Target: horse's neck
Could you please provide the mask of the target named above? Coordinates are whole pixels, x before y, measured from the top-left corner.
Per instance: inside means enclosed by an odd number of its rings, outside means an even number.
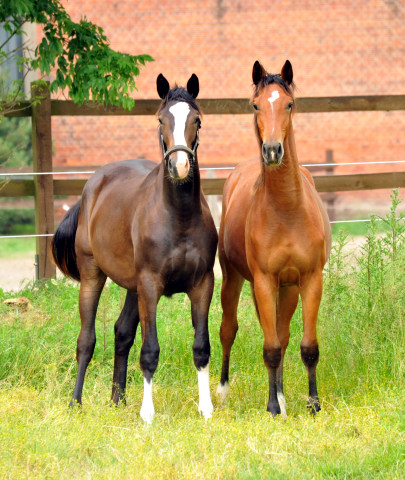
[[[284,154],[281,166],[275,167],[263,167],[263,180],[262,185],[264,189],[264,193],[271,196],[271,203],[279,209],[294,209],[301,204],[303,192],[302,179],[296,151],[294,134],[292,126],[290,123],[288,136],[284,140],[283,146],[284,150]]]
[[[163,176],[162,180],[163,184],[163,194],[167,205],[178,219],[187,221],[192,215],[201,211],[200,186],[200,177],[197,160],[193,168],[192,177],[187,182],[179,184],[172,181],[169,176],[168,172],[163,172]]]

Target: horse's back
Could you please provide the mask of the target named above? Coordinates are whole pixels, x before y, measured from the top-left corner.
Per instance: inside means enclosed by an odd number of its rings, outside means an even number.
[[[90,203],[94,206],[97,201],[97,197],[102,196],[110,195],[110,192],[114,192],[121,193],[118,198],[122,199],[126,194],[130,192],[135,195],[137,190],[144,181],[159,164],[150,160],[141,159],[135,160],[128,160],[111,163],[104,166],[97,170],[91,178],[89,179],[84,188],[82,198],[82,202]]]
[[[84,195],[88,195],[97,190],[102,182],[103,187],[110,183],[117,181],[123,181],[127,180],[136,181],[142,181],[152,170],[158,166],[158,163],[145,159],[138,159],[134,160],[126,160],[107,164],[98,169],[86,184],[83,193]]]
[[[93,257],[98,265],[109,277],[119,264],[124,277],[132,277],[134,268],[133,264],[132,227],[131,221],[137,209],[142,209],[148,202],[146,192],[155,190],[147,186],[153,183],[157,175],[158,163],[149,160],[142,159],[116,162],[101,167],[88,181],[83,191],[76,240],[76,249],[78,256]],[[111,254],[105,255],[106,250]]]

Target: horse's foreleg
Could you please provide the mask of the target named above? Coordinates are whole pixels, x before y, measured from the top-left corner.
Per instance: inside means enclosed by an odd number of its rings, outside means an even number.
[[[304,333],[301,345],[301,357],[308,373],[309,389],[309,396],[308,407],[313,415],[321,409],[318,396],[316,378],[316,369],[319,357],[319,352],[316,331],[317,318],[322,294],[322,272],[316,272],[304,282],[300,289],[302,299],[303,321]]]
[[[209,372],[210,346],[208,324],[208,314],[214,287],[214,276],[213,271],[207,273],[202,282],[188,293],[191,303],[192,322],[194,327],[194,334],[193,353],[194,363],[198,372],[199,404],[198,409],[205,419],[212,417],[213,407],[210,393],[209,382]]]
[[[127,372],[128,356],[135,339],[136,331],[139,322],[138,303],[138,297],[136,292],[128,291],[123,309],[115,325],[115,356],[113,380],[112,393],[112,400],[116,405],[121,400],[125,401],[125,395]]]
[[[220,337],[223,353],[221,379],[216,392],[223,401],[229,392],[229,365],[231,349],[235,339],[238,328],[237,315],[237,308],[242,287],[244,280],[237,272],[230,267],[226,267],[226,272],[223,267],[223,280],[221,292],[221,301],[223,313],[222,316],[222,321],[220,329]]]
[[[277,303],[277,332],[278,338],[281,344],[281,361],[277,371],[277,396],[280,406],[281,414],[285,419],[287,416],[286,407],[286,403],[283,390],[283,368],[284,356],[289,342],[290,332],[290,322],[296,308],[299,294],[298,287],[294,286],[280,288]]]
[[[281,363],[282,351],[281,345],[277,334],[276,301],[277,289],[275,284],[273,285],[264,275],[254,276],[254,291],[261,324],[264,335],[263,358],[268,371],[269,379],[269,399],[267,409],[274,417],[281,412],[277,394],[277,372]]]
[[[140,364],[144,378],[144,392],[142,405],[140,413],[143,420],[147,423],[151,423],[155,413],[152,396],[152,392],[153,376],[158,364],[160,349],[157,336],[156,323],[156,314],[157,304],[160,297],[160,291],[158,293],[156,283],[151,276],[144,276],[138,286],[138,301],[139,315],[142,333],[142,345],[140,355]]]
[[[92,270],[92,277],[87,277],[85,273],[81,269],[81,283],[79,297],[79,308],[81,320],[81,330],[77,342],[77,354],[78,370],[76,382],[70,406],[74,406],[76,403],[81,404],[82,400],[82,392],[86,370],[89,363],[92,358],[96,341],[95,328],[95,320],[99,299],[107,277],[95,266]]]

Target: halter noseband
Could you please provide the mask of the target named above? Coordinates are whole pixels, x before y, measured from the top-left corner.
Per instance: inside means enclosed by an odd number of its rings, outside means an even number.
[[[196,158],[196,154],[199,143],[199,137],[198,128],[197,131],[194,145],[193,149],[190,149],[189,147],[181,145],[175,145],[171,147],[167,150],[165,148],[165,144],[164,144],[162,132],[160,130],[160,139],[163,155],[163,159],[165,163],[166,163],[170,155],[175,152],[179,151],[183,151],[190,155],[193,162],[194,162]]]

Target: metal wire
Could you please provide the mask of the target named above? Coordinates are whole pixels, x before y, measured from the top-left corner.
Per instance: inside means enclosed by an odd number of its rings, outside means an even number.
[[[352,166],[372,165],[387,164],[398,164],[405,163],[405,160],[398,160],[396,161],[384,161],[362,162],[329,163],[323,163],[301,164],[299,165],[306,167],[329,167]],[[43,175],[66,175],[87,174],[91,174],[95,173],[95,170],[88,171],[82,171],[50,172],[29,172],[1,173],[0,171],[0,176],[20,176]],[[200,171],[232,170],[236,167],[233,166],[226,166],[222,167],[200,167]]]
[[[54,235],[52,234],[32,234],[28,235],[12,235],[0,236],[0,239],[15,238],[26,238],[47,237],[51,237]],[[330,221],[330,224],[347,223],[352,223],[371,222],[372,220],[373,219],[358,219],[356,220],[338,220]],[[375,218],[374,220],[377,221],[381,221],[385,219],[380,218]],[[396,218],[396,220],[400,220],[404,218],[403,217],[401,218]],[[218,231],[219,227],[217,227]]]
[[[372,165],[381,164],[390,164],[405,163],[405,160],[399,160],[397,161],[386,161],[364,162],[331,163],[302,164],[302,166],[308,167],[319,166],[327,167],[346,166]],[[92,174],[96,171],[70,171],[68,172],[33,172],[23,173],[19,172],[13,173],[0,173],[0,176],[19,176],[42,175],[62,175],[85,174]],[[31,235],[18,235],[0,236],[0,239],[13,238],[27,238],[48,237],[52,237],[54,234],[33,234]],[[330,221],[330,224],[345,223],[351,223],[370,222],[372,219],[360,219],[356,220],[340,220]],[[227,167],[204,167],[199,170],[206,170],[210,171],[219,170],[233,170],[234,166],[229,166]]]

